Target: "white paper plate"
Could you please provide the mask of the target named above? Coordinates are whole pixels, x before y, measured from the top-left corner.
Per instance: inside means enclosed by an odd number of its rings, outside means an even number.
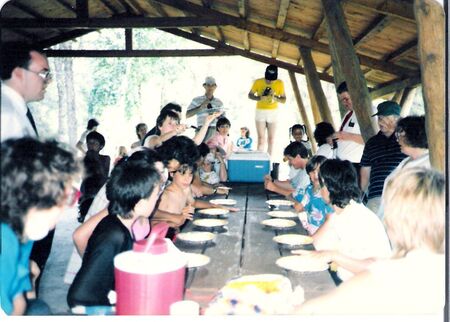
[[[282,234],[284,235],[280,235],[273,237],[273,240],[278,243],[294,246],[295,245],[305,245],[310,244],[314,241],[312,237],[298,234]]]
[[[229,205],[231,206],[236,204],[236,200],[230,199],[213,199],[209,201],[210,203],[218,205]]]
[[[198,211],[199,213],[207,215],[216,216],[225,215],[229,213],[229,210],[225,209],[217,208],[208,208],[206,209],[202,209]]]
[[[271,219],[263,220],[261,223],[261,224],[272,227],[277,228],[288,228],[293,227],[297,224],[295,222],[291,220],[275,218],[276,219]]]
[[[201,231],[193,232],[195,231],[191,232],[181,233],[177,234],[177,239],[179,239],[183,241],[194,243],[205,243],[205,242],[213,240],[215,236],[215,234],[208,232],[199,232]]]
[[[266,201],[267,204],[273,206],[292,206],[294,204],[293,202],[289,200],[277,199],[271,199]]]
[[[232,190],[232,188],[231,187],[223,186],[219,186],[216,188],[226,190]]]
[[[279,218],[297,218],[298,216],[295,212],[289,211],[269,211],[267,214],[272,217]]]
[[[200,267],[206,265],[210,262],[210,258],[207,256],[202,254],[194,253],[190,253],[184,252],[184,253],[187,257],[188,261],[187,262],[187,267],[189,268]]]
[[[198,219],[193,221],[193,224],[197,226],[206,227],[217,227],[226,225],[228,222],[227,220],[217,219]]]
[[[275,263],[280,267],[289,270],[300,272],[315,272],[327,270],[329,265],[325,261],[310,256],[304,255],[300,256],[295,255],[291,256],[287,256],[279,258]]]

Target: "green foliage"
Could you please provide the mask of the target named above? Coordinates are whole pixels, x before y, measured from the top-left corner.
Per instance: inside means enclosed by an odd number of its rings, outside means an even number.
[[[93,85],[89,93],[88,106],[88,113],[89,117],[102,115],[108,108],[124,104],[126,118],[130,119],[135,111],[141,103],[141,95],[142,85],[151,80],[158,84],[164,77],[166,81],[173,81],[177,73],[184,71],[184,65],[180,63],[181,58],[99,58],[90,60],[93,80]],[[159,33],[152,30],[137,30],[134,34],[135,48],[162,48],[171,43],[171,39],[164,37]],[[117,31],[103,31],[102,36],[95,43],[95,47],[106,48],[116,47],[123,43],[123,35]],[[170,59],[171,63],[168,65],[166,59]]]

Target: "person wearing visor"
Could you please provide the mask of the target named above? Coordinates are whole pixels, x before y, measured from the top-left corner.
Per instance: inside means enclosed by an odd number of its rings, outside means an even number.
[[[278,70],[276,65],[270,65],[266,68],[265,77],[255,80],[249,93],[247,94],[249,99],[257,101],[256,107],[255,120],[258,138],[258,142],[257,151],[263,151],[266,144],[266,137],[265,133],[267,128],[267,151],[271,156],[276,131],[277,113],[278,103],[285,103],[286,99],[283,81],[278,79]]]
[[[216,81],[212,76],[207,76],[203,85],[205,90],[205,94],[201,96],[195,97],[190,104],[187,109],[186,118],[189,118],[197,114],[197,133],[206,122],[205,121],[207,116],[215,112],[223,112],[221,116],[225,116],[223,104],[221,100],[214,96],[214,93],[217,87]],[[202,142],[206,142],[209,138],[215,134],[216,130],[216,119],[209,124],[209,128]]]

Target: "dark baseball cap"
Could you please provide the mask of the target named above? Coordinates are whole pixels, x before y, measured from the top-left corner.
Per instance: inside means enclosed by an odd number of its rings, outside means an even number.
[[[265,79],[270,80],[272,81],[277,79],[277,70],[278,70],[277,66],[273,65],[269,65],[266,69],[265,75]]]
[[[393,101],[387,101],[380,103],[377,107],[377,113],[372,115],[372,117],[377,116],[382,116],[395,115],[399,116],[401,108],[399,104]]]

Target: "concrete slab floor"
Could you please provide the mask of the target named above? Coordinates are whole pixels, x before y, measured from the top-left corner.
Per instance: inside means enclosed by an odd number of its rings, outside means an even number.
[[[67,266],[69,260],[73,249],[72,234],[79,224],[77,220],[77,206],[66,210],[57,225],[54,239],[50,256],[45,267],[41,280],[39,297],[49,305],[53,314],[58,315],[71,315],[66,300],[68,290],[70,285],[64,283],[63,281]]]

